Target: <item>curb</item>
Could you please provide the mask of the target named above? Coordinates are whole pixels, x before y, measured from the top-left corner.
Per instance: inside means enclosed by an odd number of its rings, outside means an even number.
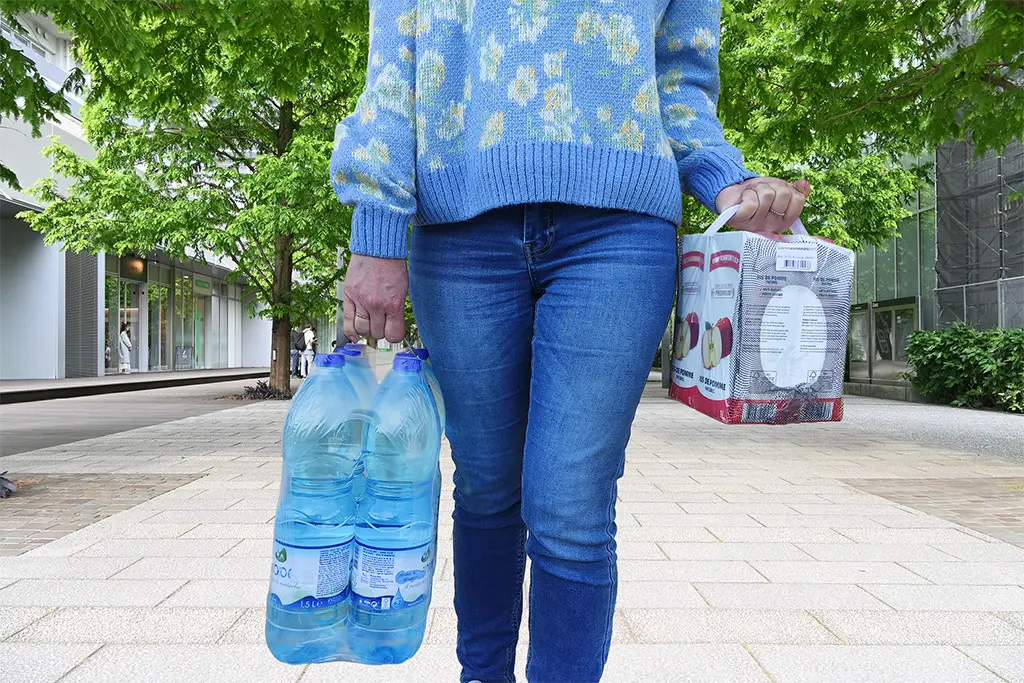
[[[181,377],[174,377],[172,372],[158,378],[149,378],[141,377],[137,380],[124,380],[101,383],[0,390],[0,405],[107,394],[232,381],[246,379],[265,378],[269,376],[269,368],[241,370],[234,373],[217,374]]]

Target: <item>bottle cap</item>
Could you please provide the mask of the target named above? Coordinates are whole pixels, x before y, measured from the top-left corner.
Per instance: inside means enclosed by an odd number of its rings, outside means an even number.
[[[413,350],[417,356],[422,360],[427,361],[430,357],[430,352],[425,348],[417,348]]]
[[[323,367],[340,368],[344,366],[345,358],[343,355],[336,353],[331,353],[329,354],[317,354],[315,358],[315,365],[318,367]]]
[[[367,350],[367,346],[363,344],[350,343],[346,343],[344,347],[339,351],[348,356],[357,356],[364,355]]]
[[[422,366],[421,360],[415,355],[407,351],[403,351],[396,354],[393,363],[393,369],[413,371],[422,371]]]

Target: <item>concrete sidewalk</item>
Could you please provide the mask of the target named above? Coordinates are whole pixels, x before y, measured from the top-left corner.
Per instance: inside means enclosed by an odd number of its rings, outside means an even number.
[[[0,380],[0,404],[8,404],[143,390],[229,381],[239,379],[267,378],[270,368],[241,368],[124,374],[115,374],[98,377],[33,380]]]
[[[666,398],[652,385],[637,414],[618,506],[620,585],[615,634],[606,682],[919,682],[1024,681],[1024,464],[879,435],[858,423],[778,427],[722,426]],[[270,401],[0,459],[0,468],[26,476],[81,474],[82,499],[104,498],[88,512],[98,521],[74,531],[54,531],[55,540],[0,560],[0,660],[5,680],[41,682],[294,681],[457,681],[449,494],[442,497],[439,563],[426,642],[414,660],[398,667],[373,668],[342,664],[290,667],[275,662],[262,642],[263,613],[279,471],[279,435],[286,404]],[[29,517],[0,500],[0,534],[13,534]],[[445,451],[442,462],[449,487],[452,467]]]

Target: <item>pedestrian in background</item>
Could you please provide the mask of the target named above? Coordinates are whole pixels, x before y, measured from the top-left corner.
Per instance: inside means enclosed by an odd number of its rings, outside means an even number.
[[[307,377],[314,365],[316,333],[315,328],[311,325],[307,325],[303,333],[304,344],[302,356],[302,377]]]
[[[123,322],[120,327],[118,346],[119,358],[119,373],[129,375],[130,371],[132,343],[130,337],[130,326],[128,322]]]
[[[305,347],[305,341],[303,333],[296,328],[292,328],[290,335],[290,356],[291,366],[290,373],[292,377],[300,377],[300,359]]]
[[[717,115],[720,0],[582,0],[451,3],[458,11],[415,0],[370,0],[372,21],[368,85],[353,114],[337,126],[330,170],[339,199],[354,206],[344,300],[345,334],[402,341],[407,291],[446,401],[448,436],[455,465],[454,574],[461,681],[512,681],[528,555],[531,561],[528,681],[589,683],[600,680],[609,650],[617,588],[615,502],[632,421],[675,296],[677,228],[685,192],[714,212],[741,205],[729,225],[738,229],[783,233],[800,216],[809,184],[757,176],[745,168],[741,153],[726,141]]]

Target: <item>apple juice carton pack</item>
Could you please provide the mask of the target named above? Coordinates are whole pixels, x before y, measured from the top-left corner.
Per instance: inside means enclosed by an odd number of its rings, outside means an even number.
[[[716,232],[735,213],[737,206],[724,211],[704,234],[682,237],[670,396],[724,423],[753,423],[784,424],[800,422],[841,421],[843,377],[854,267],[854,253],[827,241],[808,237],[799,221],[793,226],[793,237],[745,232]]]

